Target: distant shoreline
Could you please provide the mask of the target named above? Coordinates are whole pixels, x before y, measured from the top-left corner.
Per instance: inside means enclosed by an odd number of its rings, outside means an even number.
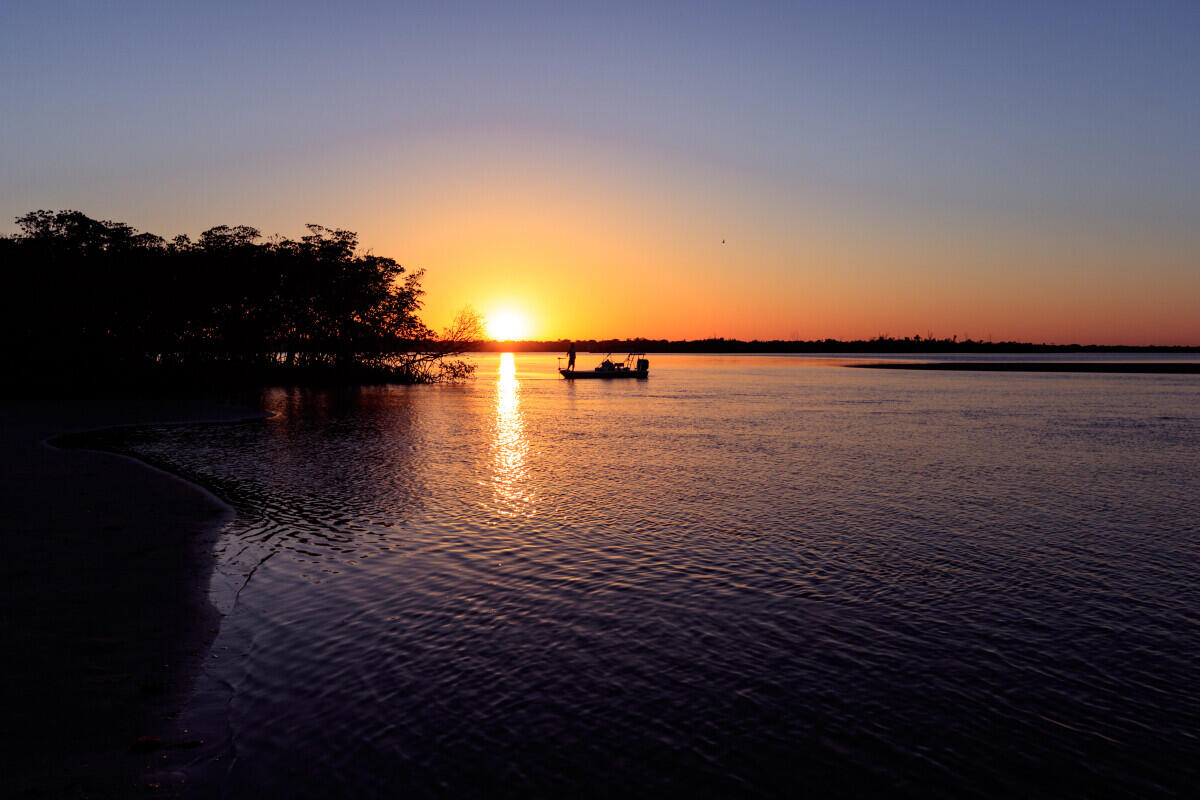
[[[1200,363],[1126,362],[931,362],[919,363],[882,362],[874,363],[849,364],[848,367],[875,369],[958,371],[1020,372],[1105,373],[1200,374]]]

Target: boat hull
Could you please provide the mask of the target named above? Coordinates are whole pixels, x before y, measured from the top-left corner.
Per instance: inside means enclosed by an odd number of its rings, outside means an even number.
[[[560,374],[567,380],[583,379],[647,379],[649,370],[578,370],[560,369]]]

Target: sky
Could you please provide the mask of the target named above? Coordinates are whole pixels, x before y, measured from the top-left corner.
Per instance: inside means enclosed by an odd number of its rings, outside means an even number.
[[[568,3],[122,3],[6,0],[0,7],[0,233],[15,233],[14,217],[34,209],[73,209],[169,237],[222,224],[250,224],[266,234],[301,235],[307,222],[357,231],[363,247],[425,272],[424,321],[440,329],[467,305],[495,320],[506,314],[519,338],[842,338],[925,335],[1054,342],[1200,345],[1200,2],[1106,2]]]

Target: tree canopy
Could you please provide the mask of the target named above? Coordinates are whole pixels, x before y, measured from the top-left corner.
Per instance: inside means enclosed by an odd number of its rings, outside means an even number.
[[[255,227],[221,225],[203,232],[194,243],[185,235],[170,239],[138,231],[126,224],[92,219],[78,211],[40,211],[16,218],[20,233],[0,239],[0,277],[5,283],[0,318],[8,358],[29,368],[62,369],[69,363],[99,369],[132,368],[299,375],[320,373],[422,383],[465,375],[470,367],[456,358],[478,337],[478,319],[468,311],[443,335],[436,335],[420,321],[422,271],[408,271],[392,258],[361,252],[355,232],[312,225],[301,239],[264,238]]]

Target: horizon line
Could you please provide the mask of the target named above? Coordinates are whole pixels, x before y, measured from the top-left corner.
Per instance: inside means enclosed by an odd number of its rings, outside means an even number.
[[[838,339],[828,337],[815,339],[745,339],[722,337],[709,337],[692,339],[637,337],[612,337],[529,339],[478,339],[474,344],[487,345],[554,345],[576,343],[604,344],[619,343],[662,345],[753,345],[757,344],[773,346],[801,345],[814,346],[841,346],[871,344],[904,345],[921,347],[944,346],[957,349],[966,346],[1040,348],[1108,350],[1165,350],[1200,351],[1200,344],[1120,344],[1039,342],[1010,339],[973,339],[876,336],[872,338]]]

